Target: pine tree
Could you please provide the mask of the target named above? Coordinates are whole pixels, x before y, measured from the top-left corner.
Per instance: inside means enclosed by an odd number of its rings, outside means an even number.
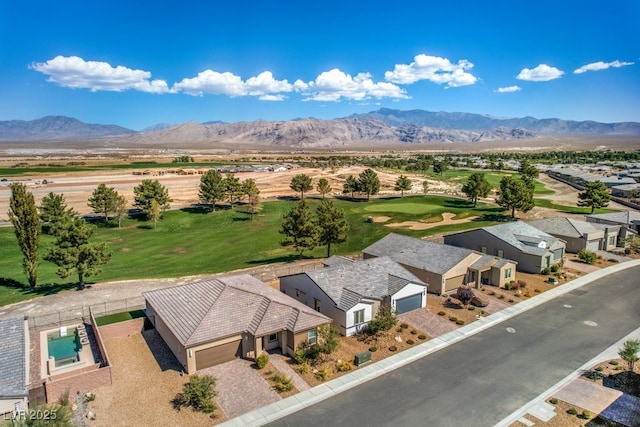
[[[160,210],[163,211],[169,209],[172,200],[169,196],[168,190],[157,180],[144,179],[139,186],[134,187],[135,200],[134,205],[140,208],[146,215],[147,219],[151,219],[151,201],[155,200]]]
[[[43,234],[53,234],[56,226],[60,222],[66,217],[76,215],[72,208],[68,208],[63,194],[56,194],[52,192],[42,198],[41,203],[38,209],[42,225],[42,230]]]
[[[224,183],[225,193],[233,210],[234,205],[234,201],[240,197],[242,193],[242,185],[239,179],[235,175],[231,173],[227,173],[224,179]]]
[[[322,200],[316,211],[318,230],[318,240],[319,244],[327,246],[327,257],[331,257],[331,244],[336,243],[341,243],[346,241],[349,228],[348,223],[345,217],[345,211],[335,206],[331,200]]]
[[[591,213],[593,213],[596,208],[602,208],[608,206],[610,199],[609,191],[606,186],[602,181],[597,180],[592,182],[587,182],[583,192],[578,193],[578,206],[583,207],[591,207]]]
[[[112,187],[108,187],[102,182],[94,191],[88,201],[88,206],[92,208],[95,213],[100,213],[104,214],[104,220],[107,224],[109,217],[109,213],[115,213],[118,203],[120,203],[118,192]]]
[[[224,200],[226,191],[226,186],[225,181],[221,174],[217,171],[212,169],[205,172],[201,178],[199,188],[199,198],[202,203],[210,204],[212,211],[215,211],[216,202]]]
[[[285,238],[280,242],[282,246],[292,246],[298,253],[301,259],[304,251],[314,249],[317,244],[318,236],[318,230],[312,214],[307,204],[304,200],[300,200],[288,213],[284,215],[280,233],[285,235]]]
[[[358,182],[356,178],[351,175],[349,175],[346,179],[345,183],[343,187],[343,194],[351,194],[351,198],[353,201],[354,197],[354,193],[358,191],[359,191]]]
[[[260,191],[257,186],[255,180],[251,179],[246,179],[242,184],[242,193],[248,197],[248,203],[250,208],[251,218],[253,221],[253,216],[259,211],[261,207],[259,193],[260,195]]]
[[[312,188],[312,178],[305,174],[298,174],[291,179],[290,188],[295,191],[301,193],[301,199],[304,199],[304,193],[310,191]]]
[[[484,173],[476,172],[470,175],[466,183],[463,185],[462,190],[472,202],[474,207],[478,206],[477,205],[478,198],[483,197],[481,198],[487,197],[491,190],[491,186],[485,177]]]
[[[13,183],[9,185],[11,190],[9,218],[14,227],[15,234],[24,257],[22,262],[24,271],[31,289],[37,287],[38,271],[38,251],[40,243],[41,226],[40,219],[33,195],[29,192],[24,184],[20,183]]]
[[[378,193],[380,186],[380,182],[376,172],[369,168],[360,173],[358,181],[358,189],[367,195],[367,201],[369,201],[370,196]]]
[[[330,193],[332,189],[327,179],[325,178],[320,178],[317,185],[317,191],[322,194],[322,199],[326,198],[325,197],[325,194]]]
[[[518,179],[508,175],[502,178],[500,184],[500,193],[496,201],[496,203],[505,209],[510,210],[512,218],[515,218],[515,211],[519,210],[523,212],[529,212],[535,205],[533,199],[533,187],[523,179]]]
[[[403,175],[400,175],[395,184],[394,190],[397,191],[401,191],[401,197],[403,197],[405,191],[411,190],[412,186],[411,180],[407,177]]]

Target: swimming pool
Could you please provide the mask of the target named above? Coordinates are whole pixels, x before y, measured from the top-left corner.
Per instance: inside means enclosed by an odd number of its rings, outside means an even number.
[[[67,336],[61,336],[59,331],[47,334],[48,356],[55,358],[55,367],[63,366],[69,364],[74,363],[78,361],[78,353],[82,348],[79,337],[75,328],[68,330]]]

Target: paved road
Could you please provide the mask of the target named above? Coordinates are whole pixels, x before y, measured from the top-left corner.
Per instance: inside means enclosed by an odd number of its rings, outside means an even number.
[[[311,423],[317,425],[418,426],[492,426],[545,391],[606,348],[640,326],[640,266],[615,273],[605,279],[597,280],[543,305],[530,310],[507,321],[390,373],[272,423],[275,426],[296,426]]]

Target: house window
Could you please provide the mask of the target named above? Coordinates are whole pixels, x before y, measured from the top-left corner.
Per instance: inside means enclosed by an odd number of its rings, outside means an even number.
[[[481,246],[481,249],[480,249],[482,253],[486,254],[487,250],[487,247],[485,246]]]
[[[317,343],[317,334],[315,330],[311,330],[309,331],[308,332],[308,344],[313,345]]]
[[[320,309],[320,300],[316,299],[314,299],[314,309],[318,312],[322,311]]]
[[[268,342],[271,343],[278,341],[278,337],[277,333],[275,334],[270,334],[268,337]]]
[[[365,311],[366,310],[362,309],[354,312],[354,325],[358,325],[359,324],[364,323],[364,317]]]
[[[501,258],[503,257],[503,250],[499,249],[496,250],[496,255]]]
[[[550,267],[551,261],[551,256],[546,256],[545,259],[545,267]]]
[[[610,236],[609,239],[609,246],[615,245],[615,236]]]
[[[505,278],[507,279],[511,277],[512,275],[512,270],[511,268],[507,268],[505,271]]]

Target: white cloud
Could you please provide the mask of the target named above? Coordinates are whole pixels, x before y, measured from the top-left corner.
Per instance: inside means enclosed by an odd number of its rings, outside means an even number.
[[[521,89],[519,86],[515,85],[511,86],[505,87],[501,87],[495,90],[494,92],[501,93],[508,93],[520,91]]]
[[[49,76],[48,81],[64,87],[89,89],[93,91],[121,91],[130,89],[150,93],[167,93],[169,89],[166,82],[162,80],[151,80],[151,72],[131,69],[123,66],[112,67],[109,63],[96,61],[88,61],[76,56],[65,57],[57,56],[43,63],[32,63],[30,68]]]
[[[396,85],[391,83],[383,82],[374,82],[370,73],[359,73],[353,77],[336,68],[329,71],[323,72],[313,81],[305,82],[298,80],[293,85],[295,89],[306,96],[305,101],[309,100],[320,101],[338,101],[343,98],[351,100],[364,100],[372,98],[408,98],[405,91]]]
[[[549,66],[545,64],[541,64],[536,67],[532,69],[524,68],[516,77],[516,79],[527,81],[541,82],[553,80],[561,77],[564,73],[564,72],[555,67]]]
[[[612,67],[615,68],[619,68],[625,66],[629,66],[635,64],[632,62],[623,62],[617,60],[607,63],[600,61],[584,65],[573,71],[574,74],[580,74],[584,73],[588,71],[596,71],[605,70]]]
[[[176,92],[182,92],[190,95],[201,96],[204,94],[225,95],[232,97],[249,96],[257,96],[262,100],[283,100],[282,92],[290,92],[295,88],[286,80],[275,80],[271,72],[265,71],[256,76],[243,81],[242,78],[229,72],[225,72],[221,73],[213,70],[206,70],[201,72],[195,78],[186,78],[179,82],[173,85],[172,90]]]
[[[461,60],[456,64],[451,63],[449,59],[445,58],[421,54],[414,56],[414,62],[407,64],[396,64],[393,71],[389,71],[385,72],[385,79],[390,82],[398,84],[411,84],[421,80],[427,80],[439,84],[446,84],[447,87],[457,87],[475,84],[478,79],[473,75],[466,71],[473,68],[474,64],[465,59]]]

